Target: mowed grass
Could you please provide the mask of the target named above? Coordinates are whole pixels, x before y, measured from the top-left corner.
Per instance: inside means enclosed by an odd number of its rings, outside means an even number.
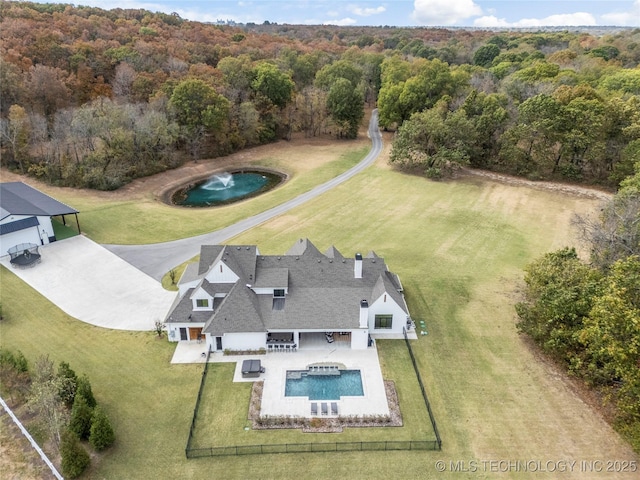
[[[305,152],[301,151],[300,157],[296,159],[272,157],[257,161],[255,165],[278,170],[289,175],[288,181],[270,192],[233,204],[216,208],[185,208],[168,205],[158,201],[151,195],[129,200],[104,200],[110,196],[103,193],[95,196],[87,195],[87,191],[80,192],[66,188],[44,187],[48,194],[80,211],[80,224],[82,232],[98,243],[115,244],[139,244],[161,242],[194,236],[219,229],[283,203],[344,172],[359,162],[370,149],[365,141],[354,144],[344,143],[344,153],[327,155],[327,159],[315,168],[305,168]],[[323,155],[322,147],[308,147],[308,155]],[[68,221],[75,227],[75,220],[69,217]]]
[[[572,212],[590,211],[598,205],[594,201],[488,182],[462,181],[437,183],[401,174],[378,164],[327,194],[238,237],[233,242],[258,244],[262,253],[283,253],[300,237],[309,237],[321,251],[334,244],[345,256],[374,249],[401,278],[413,318],[425,321],[428,334],[412,342],[443,440],[443,452],[354,452],[206,458],[186,461],[184,450],[202,366],[169,365],[172,347],[148,334],[107,331],[70,319],[3,269],[2,274],[2,345],[22,350],[30,360],[45,352],[90,376],[96,395],[113,420],[119,441],[86,478],[315,478],[495,478],[491,471],[438,473],[434,462],[469,462],[473,460],[630,460],[630,449],[544,365],[539,364],[516,333],[513,308],[524,265],[542,253],[570,243],[569,225]],[[223,411],[237,412],[230,418],[220,418],[210,411],[210,420],[241,440],[244,435],[271,438],[272,432],[245,432],[246,419],[227,404]],[[401,342],[389,348],[380,346],[385,376],[407,362],[398,357]],[[398,387],[404,412],[418,411],[420,399]],[[165,227],[176,210],[151,202],[144,206],[163,220]],[[557,473],[499,473],[501,478],[557,478]],[[238,407],[244,416],[249,402],[247,386],[232,386],[238,395]],[[128,226],[117,222],[119,205],[112,205],[112,237],[120,237]],[[86,222],[99,223],[103,211],[88,211]],[[144,226],[139,229],[153,242],[156,228]],[[578,471],[563,473],[562,478],[588,478]],[[342,434],[326,434],[327,442],[340,441]],[[223,366],[215,366],[216,375],[228,378]],[[237,208],[245,214],[252,210],[247,201]]]
[[[205,382],[191,448],[202,448],[244,445],[259,445],[344,442],[431,441],[436,439],[404,341],[379,340],[377,344],[384,378],[394,380],[401,407],[404,425],[400,427],[359,428],[345,427],[341,434],[304,433],[299,429],[244,430],[252,423],[246,418],[250,401],[251,383],[232,383],[235,364],[223,363],[210,364]]]

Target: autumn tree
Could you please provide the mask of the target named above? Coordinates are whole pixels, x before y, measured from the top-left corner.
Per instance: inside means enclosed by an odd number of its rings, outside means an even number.
[[[357,137],[359,127],[364,117],[363,98],[361,93],[358,88],[353,86],[351,82],[345,78],[338,78],[333,84],[329,90],[326,103],[328,111],[340,130],[340,136],[352,139]]]
[[[30,375],[29,374],[28,363],[23,354],[19,350],[15,353],[6,349],[0,348],[0,384],[2,384],[4,391],[8,391],[9,399],[13,402],[27,394],[29,386]]]
[[[578,336],[593,306],[594,299],[600,290],[601,274],[582,262],[573,248],[566,248],[547,254],[525,267],[525,299],[516,305],[516,311],[519,317],[518,329],[527,334],[547,353],[569,365],[574,357],[577,357],[582,348]]]
[[[38,64],[30,68],[26,85],[33,106],[36,111],[39,109],[48,121],[49,126],[52,125],[54,113],[60,108],[67,105],[70,96],[70,92],[65,82],[67,76],[63,70]]]
[[[229,112],[230,105],[228,100],[203,81],[198,79],[188,79],[179,83],[174,89],[169,101],[170,107],[178,123],[182,129],[182,134],[193,160],[199,159],[202,144],[207,134],[220,133],[224,129]]]
[[[9,114],[8,119],[0,119],[0,132],[3,142],[8,144],[11,152],[11,159],[18,167],[21,173],[26,173],[26,165],[29,159],[28,150],[30,139],[30,131],[31,129],[29,119],[26,111],[21,105],[12,105],[9,110]]]
[[[449,176],[452,172],[469,163],[471,154],[477,139],[477,132],[463,109],[452,112],[448,109],[448,99],[444,99],[433,108],[413,115],[410,119],[404,122],[398,131],[393,143],[390,158],[391,163],[401,169],[412,171],[421,171],[431,178],[439,178]]]
[[[60,379],[55,375],[53,362],[46,356],[41,356],[35,361],[32,377],[32,382],[28,402],[30,408],[37,412],[51,438],[56,445],[60,446],[61,435],[67,423],[67,412],[63,402],[59,395],[60,389]]]
[[[270,63],[262,62],[255,67],[254,72],[254,78],[251,83],[251,87],[255,94],[267,99],[270,103],[279,108],[283,108],[288,104],[292,97],[295,86],[290,76],[278,69],[278,67]]]

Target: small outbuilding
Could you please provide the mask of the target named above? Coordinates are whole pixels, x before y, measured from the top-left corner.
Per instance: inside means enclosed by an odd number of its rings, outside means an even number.
[[[66,216],[74,214],[78,231],[80,233],[78,217],[78,211],[64,204],[44,193],[22,182],[0,183],[0,256],[7,255],[12,247],[22,244],[44,245],[57,240],[50,217],[58,216],[61,218],[62,223],[66,225]]]

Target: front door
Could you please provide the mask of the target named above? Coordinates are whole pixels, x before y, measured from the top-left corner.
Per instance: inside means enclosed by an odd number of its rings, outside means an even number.
[[[187,329],[183,327],[181,327],[180,330],[180,338],[181,342],[183,339],[184,341],[188,340]]]
[[[222,351],[222,337],[216,337],[216,350],[220,351],[221,349]]]
[[[189,340],[198,340],[198,341],[202,340],[202,328],[195,327],[197,328],[190,327],[189,330]]]

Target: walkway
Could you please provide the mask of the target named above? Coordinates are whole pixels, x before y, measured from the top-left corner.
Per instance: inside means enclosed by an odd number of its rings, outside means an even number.
[[[208,244],[220,244],[250,229],[290,210],[326,192],[349,179],[375,162],[382,150],[383,144],[381,135],[378,126],[378,112],[376,108],[372,113],[368,131],[368,135],[372,142],[372,148],[365,158],[354,167],[329,181],[291,200],[254,216],[245,219],[235,224],[213,232],[189,238],[168,242],[143,245],[105,245],[103,246],[145,273],[159,281],[169,270],[199,254],[201,245]]]

